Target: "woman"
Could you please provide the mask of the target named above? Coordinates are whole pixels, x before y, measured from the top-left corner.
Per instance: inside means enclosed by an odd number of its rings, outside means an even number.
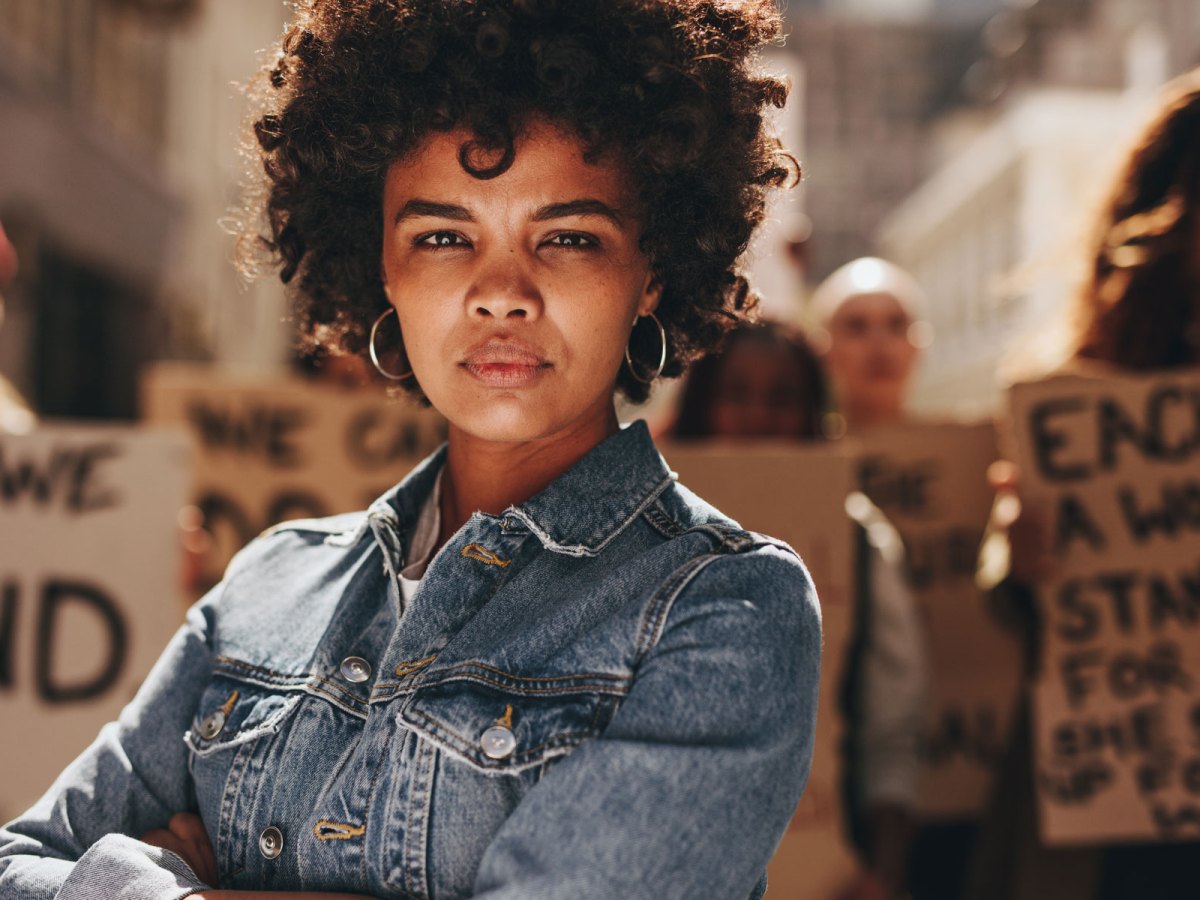
[[[1192,367],[1200,363],[1200,124],[1200,70],[1195,70],[1166,86],[1158,108],[1125,159],[1101,209],[1088,250],[1089,266],[1076,302],[1074,338],[1064,348],[1064,369],[1095,370],[1096,366],[1135,371]],[[1014,896],[1023,890],[1108,900],[1149,897],[1165,900],[1195,896],[1194,863],[1199,847],[1195,841],[1070,848],[1045,848],[1036,839],[1034,790],[1030,754],[1030,712],[1026,704],[1014,729],[1009,754],[974,868],[970,897],[976,900]],[[993,580],[1011,566],[992,592],[997,614],[1018,628],[1026,646],[1027,669],[1034,676],[1039,654],[1039,621],[1031,586],[1055,567],[1045,521],[1027,512],[1013,521],[995,521],[996,532],[1009,538],[1001,553],[991,552],[1005,542],[987,541],[982,568]],[[1017,489],[1016,468],[1004,463],[994,477],[1001,492]],[[997,503],[997,511],[1014,509],[1014,504]]]
[[[847,430],[852,433],[874,426],[900,424],[905,420],[912,379],[923,347],[928,344],[930,326],[919,316],[924,295],[913,277],[893,263],[874,257],[863,257],[846,264],[828,276],[814,292],[811,305],[821,329],[820,334],[824,364],[830,375]]]
[[[842,713],[847,722],[843,798],[850,838],[861,855],[864,871],[838,895],[843,900],[882,900],[903,895],[917,802],[918,742],[925,699],[926,678],[923,639],[914,599],[906,581],[901,540],[884,515],[860,494],[845,506],[855,517],[855,622],[844,684],[840,686]],[[774,323],[737,326],[726,338],[719,354],[711,355],[692,366],[685,383],[672,436],[682,440],[706,438],[815,440],[822,438],[821,421],[829,399],[821,363],[802,336]]]
[[[268,74],[267,109],[255,125],[267,179],[268,247],[281,262],[307,335],[342,349],[368,350],[381,369],[448,418],[449,442],[363,513],[284,524],[249,545],[196,608],[133,702],[34,808],[2,833],[0,894],[33,897],[231,897],[255,890],[337,892],[384,897],[760,897],[763,870],[803,788],[811,752],[821,633],[811,582],[790,549],[741,529],[673,481],[640,422],[620,430],[613,411],[614,389],[638,401],[656,376],[677,374],[692,356],[709,348],[748,303],[748,288],[734,266],[762,212],[765,189],[788,181],[794,165],[763,128],[763,107],[783,102],[784,87],[751,71],[750,52],[780,33],[778,15],[768,0],[730,5],[694,0],[478,0],[316,0],[303,6]]]

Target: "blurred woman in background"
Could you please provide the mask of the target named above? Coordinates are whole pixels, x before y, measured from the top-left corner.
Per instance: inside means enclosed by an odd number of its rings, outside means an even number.
[[[845,264],[826,278],[813,293],[811,306],[818,323],[817,342],[837,400],[838,410],[850,432],[873,426],[901,423],[905,418],[912,380],[921,351],[929,342],[930,328],[921,316],[923,293],[913,277],[895,264],[876,257],[863,257]]]
[[[864,862],[864,874],[841,895],[842,900],[885,900],[903,895],[917,797],[918,741],[924,710],[926,678],[923,641],[916,607],[903,570],[903,549],[898,535],[865,496],[857,493],[847,508],[856,519],[854,632],[840,692],[846,731],[843,801],[850,837]],[[684,383],[672,437],[680,441],[715,438],[823,440],[822,421],[829,401],[821,363],[802,335],[772,322],[740,325],[728,335],[720,350],[693,365]]]
[[[1200,68],[1166,85],[1158,107],[1123,162],[1098,215],[1088,249],[1088,268],[1076,301],[1073,337],[1061,350],[1063,370],[1147,371],[1200,365],[1200,72]],[[999,900],[1031,894],[1096,898],[1100,900],[1179,900],[1196,897],[1195,862],[1200,842],[1111,845],[1100,848],[1045,848],[1038,842],[1030,741],[1029,711],[1027,703],[1014,730],[1008,764],[1000,781],[987,835],[981,844],[970,893],[972,900]],[[1028,672],[1033,678],[1039,654],[1040,621],[1031,588],[1053,564],[1046,522],[1026,509],[1015,521],[996,521],[997,533],[1008,533],[1007,549],[982,563],[995,585],[992,596],[998,616],[1018,629],[1025,643]],[[1010,463],[997,468],[995,482],[1001,492],[1019,492],[1019,475]]]

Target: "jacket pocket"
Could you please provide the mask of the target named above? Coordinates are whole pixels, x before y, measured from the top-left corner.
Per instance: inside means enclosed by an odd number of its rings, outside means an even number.
[[[275,732],[303,695],[299,692],[284,692],[274,691],[219,675],[206,688],[199,703],[190,728],[184,737],[185,742],[195,755],[201,757],[254,740],[266,734]]]
[[[452,680],[421,688],[398,715],[399,722],[479,772],[491,774],[516,774],[571,752],[580,743],[599,734],[614,713],[618,698],[601,693],[583,690],[566,690],[549,695],[526,693],[485,686],[469,680]]]

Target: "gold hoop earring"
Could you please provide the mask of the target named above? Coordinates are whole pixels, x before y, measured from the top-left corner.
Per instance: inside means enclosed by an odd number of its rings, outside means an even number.
[[[649,378],[645,378],[638,374],[632,360],[628,342],[625,351],[625,361],[633,378],[644,384],[651,384],[662,374],[667,358],[667,339],[664,327],[654,314],[652,311],[642,318],[651,318],[658,329],[660,336],[661,347],[659,360],[657,366]],[[633,326],[636,327],[637,321],[636,319]]]
[[[378,372],[384,377],[390,380],[397,381],[405,380],[413,375],[412,369],[402,374],[395,374],[385,370],[379,359],[375,346],[377,333],[380,325],[388,315],[395,313],[395,307],[389,307],[376,319],[371,328],[370,333],[368,350],[370,359]]]

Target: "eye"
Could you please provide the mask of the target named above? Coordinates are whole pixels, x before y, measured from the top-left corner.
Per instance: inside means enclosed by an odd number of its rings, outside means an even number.
[[[435,231],[418,236],[414,241],[415,246],[436,250],[469,247],[469,243],[461,234],[451,231]]]
[[[590,235],[577,232],[562,232],[549,237],[545,243],[552,246],[573,249],[590,249],[598,246],[598,241]]]

